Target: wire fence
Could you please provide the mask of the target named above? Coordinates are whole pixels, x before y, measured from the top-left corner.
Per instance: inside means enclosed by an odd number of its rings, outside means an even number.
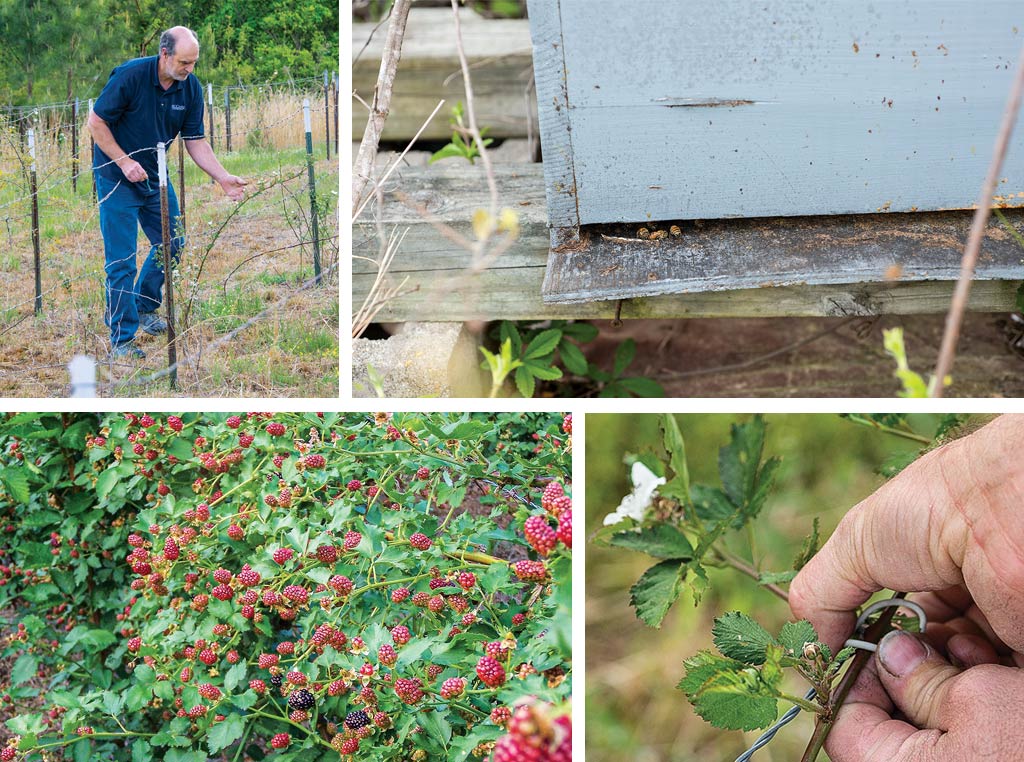
[[[180,392],[208,380],[215,339],[258,313],[267,318],[262,302],[278,304],[276,330],[303,319],[301,307],[291,306],[286,294],[304,290],[304,281],[312,270],[314,285],[322,286],[337,274],[337,140],[338,76],[325,73],[323,78],[220,88],[226,108],[217,103],[217,88],[207,88],[206,135],[183,137],[185,141],[205,136],[230,172],[248,178],[247,198],[236,204],[214,189],[212,181],[188,160],[181,137],[166,147],[167,167],[182,209],[176,223],[185,241],[171,279],[180,311],[172,318],[183,354],[175,365],[193,369]],[[74,355],[106,357],[108,345],[103,319],[106,272],[98,221],[99,209],[117,189],[100,199],[95,192],[90,135],[85,127],[90,105],[70,102],[0,109],[0,396],[62,396],[70,391],[66,363]],[[150,351],[145,367],[122,363],[106,363],[108,377],[96,386],[111,393],[153,373],[158,352]],[[336,324],[337,280],[317,300],[327,311],[334,304]],[[317,195],[315,165],[323,173],[326,158],[328,178]],[[113,294],[110,299],[134,298],[134,293]],[[147,253],[151,243],[143,239],[142,252]],[[158,151],[156,145],[132,153]]]

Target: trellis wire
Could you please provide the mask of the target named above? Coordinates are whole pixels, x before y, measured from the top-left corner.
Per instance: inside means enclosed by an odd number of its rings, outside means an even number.
[[[895,597],[875,602],[863,610],[857,620],[854,630],[855,634],[861,633],[867,620],[871,615],[884,608],[893,607],[902,607],[913,611],[919,621],[920,631],[924,633],[927,623],[927,617],[922,607],[916,603],[903,598]],[[749,762],[755,752],[768,744],[784,726],[796,718],[802,709],[798,704],[788,710],[777,722],[762,733],[750,748],[737,757],[735,762]],[[877,644],[855,638],[846,639],[844,646],[866,650],[873,652],[877,651]],[[814,688],[810,688],[804,695],[804,700],[813,700],[817,694]]]

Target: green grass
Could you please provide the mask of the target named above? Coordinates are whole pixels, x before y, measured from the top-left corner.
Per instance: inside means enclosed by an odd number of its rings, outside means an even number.
[[[197,305],[199,320],[210,321],[217,332],[224,332],[232,330],[263,310],[266,306],[259,295],[244,287],[236,287],[226,293],[218,291],[208,298],[200,301]]]

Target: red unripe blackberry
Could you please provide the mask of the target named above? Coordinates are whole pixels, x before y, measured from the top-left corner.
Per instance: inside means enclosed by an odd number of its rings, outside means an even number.
[[[226,531],[229,538],[236,541],[241,541],[244,537],[244,530],[237,524],[231,524]]]
[[[246,587],[253,587],[261,582],[261,577],[260,573],[252,569],[247,565],[245,565],[237,576],[238,579],[241,584]],[[251,604],[256,601],[250,601]]]
[[[512,626],[520,626],[524,624],[526,620],[526,617],[524,613],[518,613],[512,616]]]
[[[169,537],[165,541],[163,549],[163,555],[164,559],[171,561],[177,560],[180,555],[180,550],[178,544],[174,539]]]
[[[267,433],[274,437],[285,435],[286,430],[285,426],[278,422],[272,422],[267,424],[266,429]]]
[[[369,724],[370,723],[370,719],[366,711],[361,710],[356,710],[349,713],[344,720],[345,727],[351,730],[356,730]]]
[[[495,659],[489,656],[482,656],[476,666],[476,673],[483,683],[489,687],[494,688],[498,687],[504,684],[506,680],[506,675],[503,666]]]
[[[290,745],[291,741],[290,735],[287,733],[278,733],[271,738],[270,745],[276,749],[285,749]]]
[[[395,681],[394,689],[396,694],[404,703],[412,705],[418,702],[424,695],[421,687],[418,681],[402,678]]]
[[[202,649],[198,656],[199,660],[208,666],[211,666],[217,662],[217,657],[213,650],[207,649]]]
[[[233,429],[238,429],[242,422],[241,418],[238,416],[231,416],[226,419],[225,424],[228,428]]]
[[[296,585],[289,585],[284,588],[282,592],[285,598],[300,604],[308,602],[309,597],[309,592],[303,587]]]
[[[0,761],[5,762],[10,762],[14,760],[17,752],[15,748],[11,747],[7,747],[0,751]]]
[[[563,418],[562,429],[565,433],[570,434],[572,433],[572,414],[570,413]]]
[[[340,748],[342,754],[352,755],[359,750],[360,743],[358,738],[347,738],[341,743]]]
[[[343,694],[348,690],[348,684],[341,680],[335,680],[328,685],[327,692],[329,696],[335,696]]]
[[[391,596],[392,602],[399,603],[409,598],[410,594],[409,588],[405,587],[401,587],[392,591]]]
[[[354,531],[349,531],[345,533],[344,542],[344,547],[347,552],[354,549],[360,544],[362,537],[361,533]]]
[[[240,660],[240,656],[237,650],[232,649],[228,652],[226,656],[226,660],[231,664],[237,664]]]
[[[544,582],[547,578],[547,571],[543,562],[539,561],[522,560],[513,565],[513,571],[518,578],[525,581],[540,582]]]
[[[274,551],[273,556],[273,560],[277,563],[281,565],[285,564],[288,561],[294,556],[294,551],[290,548],[283,547]]]
[[[457,581],[460,587],[468,591],[475,585],[476,581],[475,575],[472,572],[464,571],[457,576]]]
[[[254,679],[249,682],[249,687],[258,694],[264,693],[267,689],[266,683],[260,679]]]
[[[187,713],[188,716],[193,719],[197,719],[203,716],[207,712],[208,708],[204,705],[197,705],[190,708]]]
[[[253,442],[255,437],[251,434],[247,433],[241,433],[238,438],[239,440],[239,445],[243,448],[248,448]]]
[[[429,586],[430,590],[435,590],[444,587],[451,586],[451,582],[443,577],[433,577],[429,582]]]
[[[166,496],[170,493],[170,489],[165,483],[161,482],[157,488],[157,493],[162,496]]]
[[[221,691],[215,686],[209,683],[205,683],[200,685],[198,690],[200,695],[205,698],[215,701],[221,697]]]
[[[346,485],[348,490],[353,491],[357,491],[361,488],[362,484],[360,480],[356,479],[352,479]]]
[[[549,762],[571,762],[572,756],[572,729],[571,718],[566,715],[558,716],[554,721],[555,727],[555,748],[549,751]]]
[[[416,478],[420,480],[425,480],[429,478],[430,474],[430,469],[424,466],[419,468],[416,472]]]
[[[336,562],[337,558],[337,548],[333,545],[322,545],[317,548],[316,553],[317,558],[321,563],[330,564]]]
[[[258,667],[261,669],[267,669],[278,664],[279,656],[275,654],[264,653],[259,656],[258,661]]]
[[[568,548],[572,547],[572,510],[565,510],[559,515],[557,534],[558,539]]]
[[[557,534],[549,525],[545,516],[535,515],[526,519],[523,530],[525,539],[540,555],[545,556],[553,550],[557,542]]]
[[[218,568],[213,574],[214,580],[219,584],[229,584],[233,575],[229,570],[222,568]]]
[[[437,613],[443,610],[445,603],[444,598],[440,595],[434,595],[428,602],[428,607],[430,611]]]
[[[491,721],[497,725],[506,727],[510,721],[512,716],[512,712],[510,708],[506,706],[498,706],[493,709],[490,714]]]
[[[465,679],[458,677],[447,679],[443,682],[440,691],[442,698],[448,699],[455,698],[463,694],[466,686]]]
[[[309,454],[304,459],[304,463],[307,468],[316,469],[324,468],[326,464],[326,460],[324,456],[320,454]]]
[[[293,710],[289,715],[289,719],[296,724],[301,724],[305,722],[309,719],[309,714],[307,711],[299,710]]]
[[[305,674],[295,670],[290,670],[287,674],[286,678],[288,682],[298,686],[305,686],[308,682],[308,678]]]
[[[428,550],[431,546],[432,542],[426,535],[416,532],[408,538],[411,546],[420,550]]]
[[[149,428],[155,424],[155,420],[148,414],[143,414],[139,419],[139,425],[143,428]]]
[[[420,591],[412,595],[411,602],[416,606],[423,607],[427,606],[431,596],[428,593]]]
[[[329,586],[339,595],[347,595],[352,592],[354,585],[350,579],[342,575],[333,575],[328,581]]]
[[[302,711],[306,711],[312,708],[315,704],[315,699],[312,693],[304,689],[300,689],[293,692],[288,699],[288,704],[290,708]]]
[[[382,644],[378,650],[378,660],[386,666],[393,666],[397,660],[397,653],[392,645],[388,644]]]
[[[212,590],[211,594],[216,598],[223,601],[231,600],[234,594],[234,592],[230,586],[226,585],[218,585]]]
[[[144,546],[145,542],[144,538],[137,534],[133,534],[128,535],[127,542],[131,547],[140,548]]]
[[[128,651],[132,653],[137,653],[142,646],[142,642],[140,637],[133,637],[128,640],[126,646]]]
[[[408,644],[411,638],[410,630],[404,625],[398,625],[391,630],[391,636],[395,644],[400,645]]]
[[[204,594],[199,594],[194,597],[191,603],[191,607],[198,612],[204,611],[209,602],[209,597]]]
[[[517,736],[505,735],[500,738],[494,747],[493,762],[548,762],[543,749],[525,744]]]

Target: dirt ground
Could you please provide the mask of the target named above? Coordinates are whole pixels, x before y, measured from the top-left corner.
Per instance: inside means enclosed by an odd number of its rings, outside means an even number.
[[[896,362],[883,350],[882,329],[902,326],[910,367],[927,378],[935,365],[946,315],[920,315],[916,316],[888,316],[845,323],[841,318],[707,319],[628,321],[616,329],[607,321],[596,321],[602,332],[596,341],[584,347],[590,361],[609,369],[616,346],[630,336],[637,342],[637,356],[626,375],[642,375],[660,381],[669,397],[895,397],[901,388],[893,373]],[[952,372],[953,385],[946,390],[947,397],[1024,397],[1024,360],[1009,352],[997,321],[1007,318],[1004,314],[970,313],[965,319]],[[753,360],[839,325],[836,331],[754,365]]]
[[[336,270],[318,288],[299,289],[312,274],[310,246],[296,246],[297,234],[306,235],[306,223],[287,219],[304,199],[305,176],[269,188],[278,178],[273,170],[250,173],[250,191],[268,188],[231,218],[211,248],[214,230],[230,215],[234,204],[208,181],[192,183],[187,196],[188,242],[174,287],[179,329],[179,391],[186,396],[337,396],[338,279]],[[103,250],[93,201],[80,195],[69,208],[47,210],[47,215],[58,229],[43,242],[43,310],[40,316],[33,315],[33,252],[25,230],[16,230],[0,272],[0,397],[61,397],[69,393],[67,364],[76,353],[91,356],[99,360],[99,396],[169,396],[167,379],[144,384],[144,378],[167,367],[167,340],[138,332],[137,343],[148,355],[141,363],[108,363],[109,333],[103,322]],[[337,265],[337,225],[321,231],[323,266]],[[327,194],[336,182],[336,166],[320,160],[316,167]],[[270,308],[266,317],[227,340],[227,335],[250,318]],[[148,242],[140,238],[137,258],[140,266],[148,251]]]

